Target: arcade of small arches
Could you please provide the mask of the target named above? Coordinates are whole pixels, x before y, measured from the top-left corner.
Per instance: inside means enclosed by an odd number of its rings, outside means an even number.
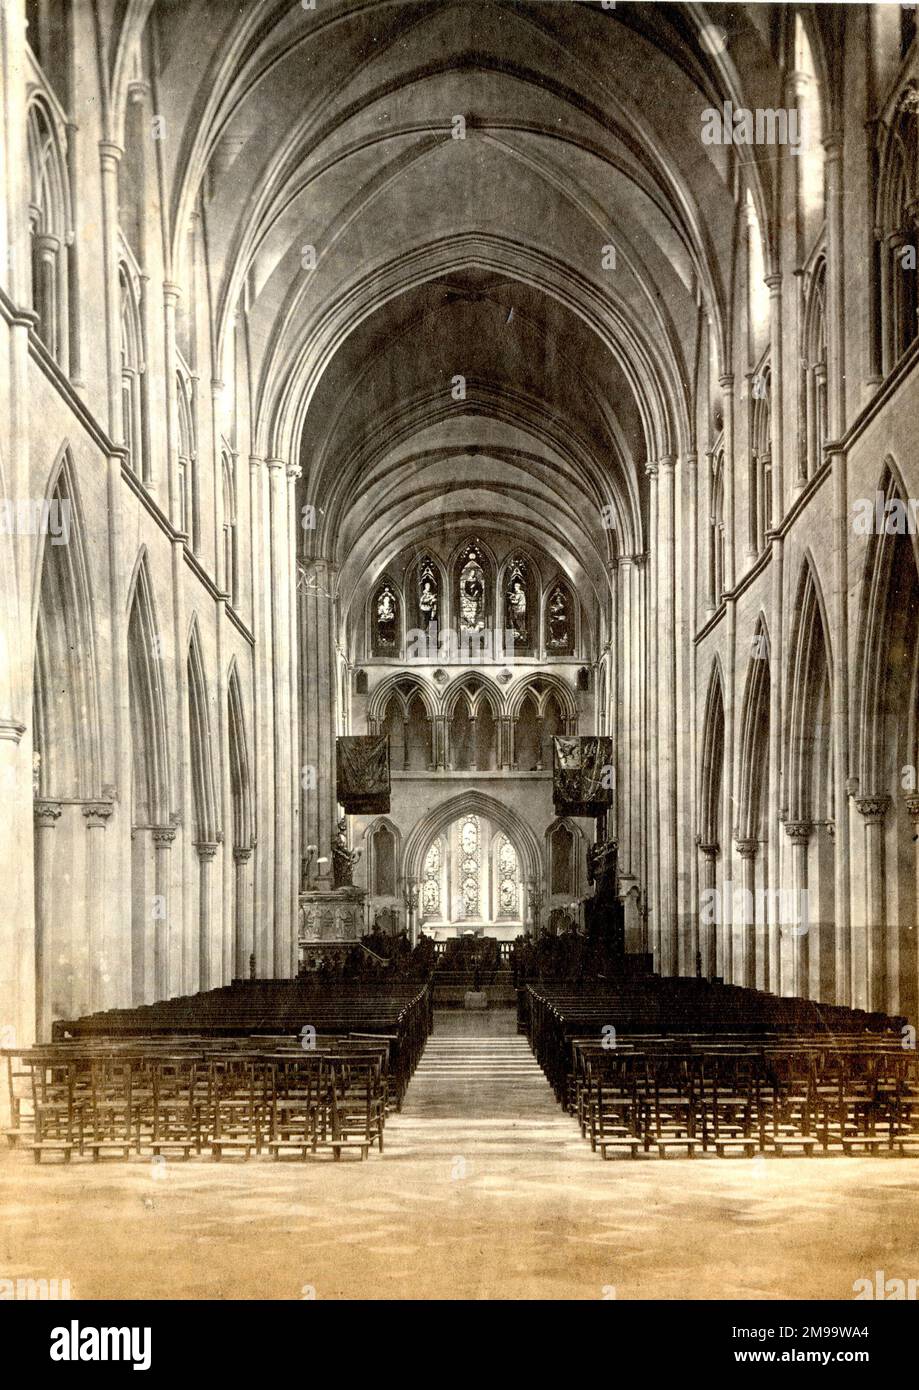
[[[416,676],[399,675],[376,686],[368,703],[367,719],[369,732],[388,734],[392,772],[449,771],[477,771],[551,772],[554,736],[578,733],[579,721],[577,694],[564,680],[534,674],[503,688],[485,674],[461,675],[451,680],[443,673],[446,684],[442,691]],[[580,693],[589,691],[590,673],[582,667],[576,678]]]

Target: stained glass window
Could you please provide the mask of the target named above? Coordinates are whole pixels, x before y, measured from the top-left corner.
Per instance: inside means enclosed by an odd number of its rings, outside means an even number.
[[[460,881],[462,916],[466,921],[480,918],[480,834],[478,817],[470,814],[462,820],[460,832],[460,846],[461,854]]]
[[[501,835],[497,860],[499,885],[498,890],[498,908],[500,917],[516,919],[519,915],[519,884],[517,852],[506,835]]]
[[[422,892],[422,913],[424,918],[439,918],[441,914],[441,872],[442,858],[440,841],[435,841],[431,846],[425,859]]]

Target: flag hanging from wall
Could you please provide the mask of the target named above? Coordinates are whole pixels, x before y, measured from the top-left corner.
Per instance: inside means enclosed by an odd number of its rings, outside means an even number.
[[[579,817],[596,817],[607,811],[614,804],[614,761],[613,738],[606,736],[558,736],[554,738],[553,769],[553,796],[554,808],[559,815]]]
[[[336,776],[337,799],[347,814],[389,814],[391,792],[389,754],[389,738],[385,735],[339,737],[336,741]]]

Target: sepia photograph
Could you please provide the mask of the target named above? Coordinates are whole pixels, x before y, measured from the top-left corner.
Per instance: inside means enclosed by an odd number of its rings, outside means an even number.
[[[293,1302],[630,1303],[601,1326],[650,1350],[682,1303],[728,1368],[745,1361],[882,1364],[871,1304],[919,1298],[919,49],[916,4],[585,0],[0,0],[0,1302],[47,1329],[30,1341],[32,1364],[120,1361],[123,1371],[167,1368],[166,1318],[213,1333],[232,1373],[234,1303],[268,1319]],[[892,1309],[882,1343],[907,1345],[909,1323]]]

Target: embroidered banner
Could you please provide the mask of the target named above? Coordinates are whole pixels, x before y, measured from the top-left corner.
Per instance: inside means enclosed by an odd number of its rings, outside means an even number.
[[[387,814],[390,810],[389,738],[384,735],[338,737],[336,741],[337,783],[337,800],[348,814]]]
[[[612,737],[582,736],[554,737],[554,767],[553,798],[555,810],[559,815],[590,817],[598,816],[611,807],[614,799],[613,742]]]

